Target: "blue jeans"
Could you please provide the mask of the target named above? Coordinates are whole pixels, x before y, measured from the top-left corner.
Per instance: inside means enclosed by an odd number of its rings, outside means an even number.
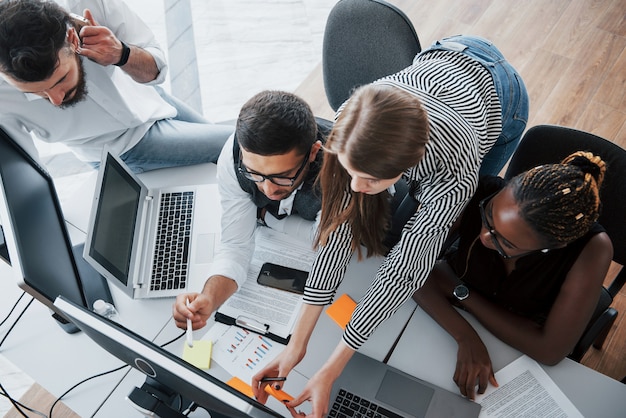
[[[486,155],[482,162],[479,175],[497,175],[504,166],[517,147],[528,120],[529,99],[525,85],[519,74],[506,60],[500,51],[488,40],[474,36],[457,35],[437,41],[428,49],[421,53],[433,50],[452,50],[466,54],[484,66],[491,74],[502,109],[502,132],[494,145]]]
[[[138,144],[120,156],[133,172],[138,173],[161,168],[190,165],[209,162],[216,163],[225,141],[234,133],[234,125],[213,124],[204,119],[201,115],[179,100],[157,87],[157,90],[163,99],[177,109],[177,115],[173,118],[158,121],[151,127]]]

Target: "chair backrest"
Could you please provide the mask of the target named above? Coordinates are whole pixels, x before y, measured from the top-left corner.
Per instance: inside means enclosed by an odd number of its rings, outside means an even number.
[[[422,50],[415,30],[407,16],[396,7],[382,0],[340,0],[330,12],[325,29],[323,41],[323,58],[322,63],[325,91],[329,103],[335,111],[349,97],[354,88],[371,82],[386,75],[392,74],[410,65],[415,55]]]
[[[525,133],[517,149],[512,157],[505,175],[507,180],[520,173],[535,166],[548,163],[557,163],[575,151],[589,151],[599,156],[606,162],[607,168],[601,191],[602,208],[598,222],[605,228],[613,243],[614,249],[613,260],[621,265],[626,264],[626,191],[626,150],[607,140],[589,133],[570,128],[550,125],[540,125],[531,128]]]

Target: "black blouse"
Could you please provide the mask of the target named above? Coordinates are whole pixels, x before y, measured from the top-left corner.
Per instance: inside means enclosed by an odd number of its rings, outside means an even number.
[[[486,177],[481,179],[478,190],[466,208],[462,216],[459,233],[458,249],[447,254],[445,258],[461,280],[474,290],[479,292],[493,302],[515,313],[532,319],[538,323],[543,324],[558,294],[567,274],[585,246],[594,235],[604,231],[603,227],[596,223],[586,235],[561,249],[550,250],[546,253],[536,252],[517,258],[515,269],[507,276],[503,260],[496,251],[484,247],[478,237],[482,224],[478,204],[480,200],[504,188],[504,180],[498,177]]]

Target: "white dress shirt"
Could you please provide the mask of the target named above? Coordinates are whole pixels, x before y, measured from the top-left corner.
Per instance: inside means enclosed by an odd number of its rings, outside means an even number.
[[[223,148],[217,164],[217,179],[220,195],[222,213],[221,222],[221,241],[209,276],[222,275],[235,281],[239,286],[246,280],[248,269],[254,250],[254,235],[257,225],[257,207],[251,199],[251,195],[243,190],[239,184],[235,171],[233,153],[234,134],[228,139]],[[311,240],[315,234],[317,222],[307,221],[296,215],[287,216],[279,221],[270,214],[266,214],[265,223],[271,228],[305,240]],[[280,211],[290,214],[292,201],[298,190],[297,188],[291,195],[280,202]]]

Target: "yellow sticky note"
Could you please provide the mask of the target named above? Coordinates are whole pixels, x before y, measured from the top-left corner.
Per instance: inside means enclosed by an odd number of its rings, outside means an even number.
[[[327,315],[337,323],[344,330],[351,317],[354,310],[357,304],[347,294],[343,294],[332,304],[326,309]]]
[[[183,359],[189,363],[201,369],[209,369],[212,349],[212,341],[202,340],[193,341],[193,347],[189,347],[186,342],[184,344]]]
[[[235,376],[226,382],[226,383],[233,388],[246,395],[252,398],[254,395],[251,386],[239,378]]]

